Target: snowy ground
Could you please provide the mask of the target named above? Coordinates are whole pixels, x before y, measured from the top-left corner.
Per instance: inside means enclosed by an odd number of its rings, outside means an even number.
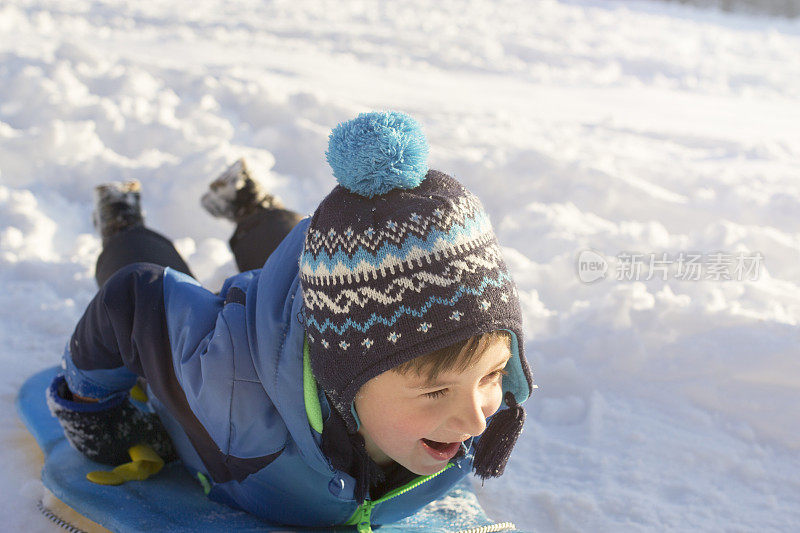
[[[108,1],[10,0],[0,4],[0,365],[0,493],[0,523],[8,531],[53,531],[37,510],[39,459],[12,408],[15,393],[28,374],[54,363],[94,289],[93,270],[99,243],[90,222],[92,188],[103,180],[139,178],[149,224],[176,239],[198,278],[214,288],[235,269],[225,243],[231,227],[204,214],[197,202],[211,177],[241,155],[290,206],[309,213],[333,184],[323,153],[330,127],[364,110],[392,108],[410,112],[423,123],[432,146],[431,166],[454,174],[484,199],[519,286],[526,317],[527,347],[540,389],[528,406],[529,420],[506,475],[479,490],[489,515],[533,531],[791,531],[800,521],[800,107],[800,21],[725,14],[673,4],[601,1],[369,2],[312,1]],[[583,284],[592,271],[578,271],[577,257],[607,264],[606,278]],[[701,256],[692,272],[679,254]],[[666,253],[667,270],[647,266]]]

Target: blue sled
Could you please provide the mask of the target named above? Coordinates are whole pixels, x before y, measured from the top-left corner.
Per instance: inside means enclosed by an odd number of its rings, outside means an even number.
[[[78,512],[106,528],[116,532],[149,532],[244,531],[248,532],[289,531],[341,531],[353,529],[346,527],[321,529],[295,528],[271,524],[248,514],[207,499],[200,485],[179,462],[169,464],[157,475],[144,482],[130,482],[115,487],[96,485],[86,479],[86,473],[95,470],[105,470],[109,467],[88,460],[68,444],[56,419],[50,413],[45,402],[45,391],[58,369],[53,367],[35,374],[23,384],[16,401],[18,413],[44,453],[45,459],[42,475],[43,484],[59,499]],[[468,482],[464,479],[444,497],[431,503],[415,515],[395,524],[380,526],[379,531],[387,533],[412,532],[444,533],[466,531],[471,532],[516,531],[511,523],[496,524],[486,516]]]

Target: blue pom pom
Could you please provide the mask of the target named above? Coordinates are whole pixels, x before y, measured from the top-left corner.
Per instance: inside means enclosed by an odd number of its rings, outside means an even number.
[[[423,181],[427,173],[428,144],[420,126],[410,115],[398,112],[371,112],[360,114],[357,118],[340,124],[331,132],[326,157],[335,177],[340,184],[352,192],[370,198],[398,188],[413,189]]]

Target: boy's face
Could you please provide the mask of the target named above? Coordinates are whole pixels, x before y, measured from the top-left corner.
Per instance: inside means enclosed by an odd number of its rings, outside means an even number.
[[[389,370],[366,382],[355,398],[355,405],[361,424],[359,432],[364,438],[367,452],[379,465],[388,465],[392,459],[417,475],[428,475],[440,471],[459,449],[460,443],[483,432],[486,426],[486,418],[496,412],[502,401],[502,371],[511,356],[507,340],[498,338],[488,346],[472,367],[462,372],[439,373],[435,384],[427,384],[425,376],[419,377],[413,372],[405,375]]]

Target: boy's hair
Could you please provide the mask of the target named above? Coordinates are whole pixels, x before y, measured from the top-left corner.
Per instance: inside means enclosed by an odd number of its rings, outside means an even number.
[[[498,339],[505,340],[507,347],[511,349],[511,336],[507,331],[498,330],[473,336],[463,341],[454,344],[417,357],[395,367],[391,370],[402,375],[407,375],[412,372],[419,376],[425,376],[428,381],[433,382],[441,373],[454,372],[462,372],[471,367],[481,356],[488,346]]]

